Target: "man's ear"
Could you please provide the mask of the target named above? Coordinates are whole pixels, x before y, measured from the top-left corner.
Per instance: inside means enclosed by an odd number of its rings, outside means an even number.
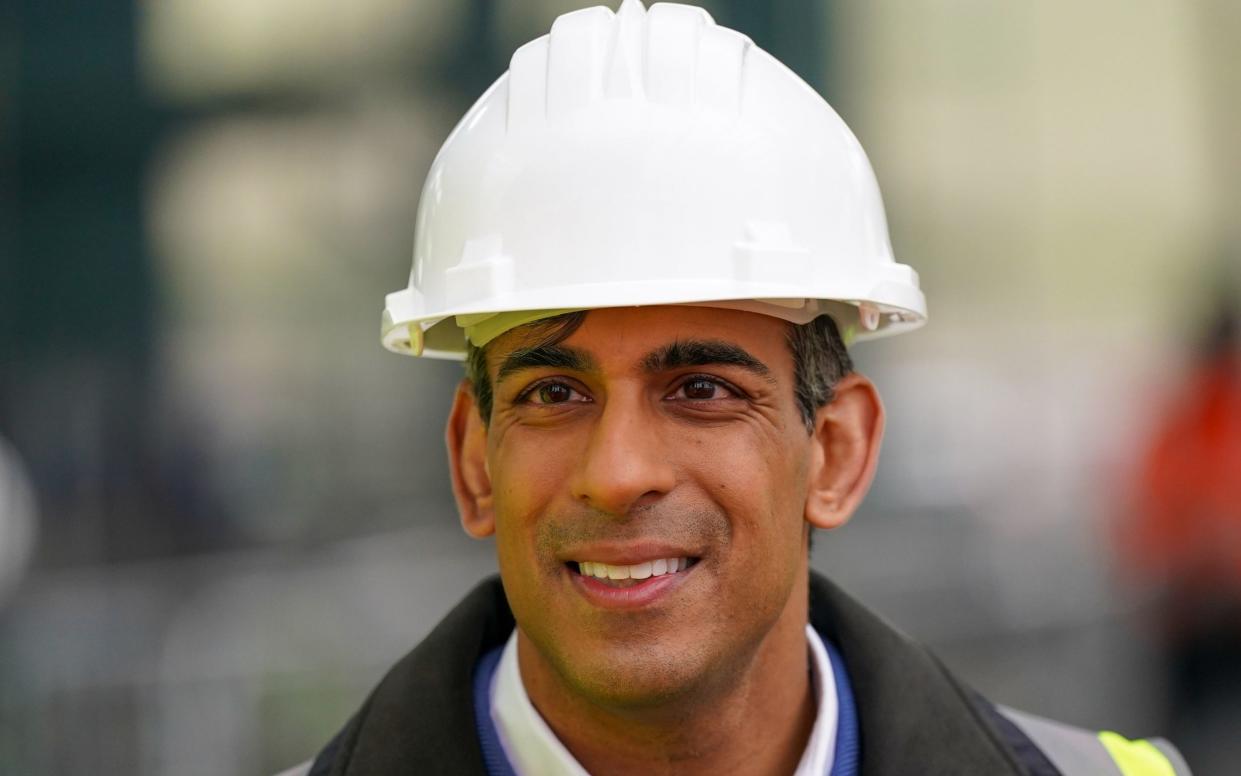
[[[845,377],[837,384],[833,400],[816,411],[812,442],[813,448],[805,513],[805,520],[816,528],[831,529],[844,525],[858,507],[870,486],[876,469],[885,420],[882,403],[874,386],[866,377],[855,373]]]
[[[446,428],[445,437],[449,458],[453,493],[457,504],[462,525],[467,534],[475,538],[484,538],[492,535],[495,530],[491,484],[486,462],[486,428],[479,413],[470,382],[464,379],[457,387]]]

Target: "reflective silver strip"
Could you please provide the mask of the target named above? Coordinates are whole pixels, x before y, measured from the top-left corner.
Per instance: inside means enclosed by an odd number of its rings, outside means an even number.
[[[1095,732],[1071,726],[1002,706],[996,706],[998,710],[1028,736],[1052,763],[1066,776],[1125,776]],[[1165,739],[1153,738],[1148,740],[1168,761],[1177,776],[1192,776],[1189,766],[1173,745]]]
[[[1192,776],[1189,766],[1175,746],[1165,739],[1161,738],[1152,738],[1148,740],[1169,760],[1178,776]]]
[[[1064,776],[1124,776],[1095,733],[998,705],[998,710],[1024,732]]]

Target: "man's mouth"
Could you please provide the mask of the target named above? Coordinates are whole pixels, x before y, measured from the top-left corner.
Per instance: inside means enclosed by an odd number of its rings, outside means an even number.
[[[683,572],[697,563],[699,559],[683,556],[642,562],[629,565],[610,564],[596,561],[571,561],[567,564],[571,570],[582,576],[591,578],[613,587],[623,588],[633,586],[649,579]]]

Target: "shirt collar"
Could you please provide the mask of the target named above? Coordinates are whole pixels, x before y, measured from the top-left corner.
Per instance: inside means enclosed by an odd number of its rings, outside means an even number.
[[[517,776],[590,776],[558,739],[528,699],[518,666],[516,629],[507,641],[490,687],[491,713],[504,752]],[[837,689],[829,657],[819,634],[807,624],[806,629],[811,677],[817,701],[816,720],[794,776],[823,776],[831,771],[838,725]]]

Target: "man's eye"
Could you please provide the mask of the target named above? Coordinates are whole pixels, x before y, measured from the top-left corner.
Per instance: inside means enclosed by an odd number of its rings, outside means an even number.
[[[703,400],[731,398],[736,395],[722,384],[714,380],[699,377],[689,379],[683,383],[674,395],[674,399],[682,397],[693,400]]]
[[[538,399],[541,403],[550,404],[568,401],[571,397],[572,391],[569,387],[562,384],[541,385],[536,392]]]
[[[584,401],[585,397],[568,385],[561,382],[547,382],[535,386],[528,390],[520,399],[525,402],[537,405],[546,405],[561,404],[572,401]]]

